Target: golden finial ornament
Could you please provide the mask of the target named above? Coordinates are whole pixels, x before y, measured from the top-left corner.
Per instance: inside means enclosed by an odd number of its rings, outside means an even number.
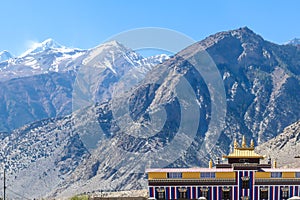
[[[273,168],[277,168],[277,161],[275,160],[274,159]]]
[[[252,138],[250,145],[251,148],[254,148],[254,142]]]
[[[242,139],[242,148],[246,148],[246,143],[245,136],[243,136]]]
[[[213,165],[213,163],[211,159],[209,162],[209,168],[211,169]]]
[[[236,139],[234,141],[234,149],[237,149],[238,147],[238,143]]]

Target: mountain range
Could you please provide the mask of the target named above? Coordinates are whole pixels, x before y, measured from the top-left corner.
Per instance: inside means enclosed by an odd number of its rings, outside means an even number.
[[[28,123],[47,118],[64,116],[71,113],[74,108],[72,101],[73,85],[75,84],[75,80],[79,80],[79,67],[82,72],[85,68],[88,70],[97,69],[99,76],[96,83],[89,83],[90,85],[95,84],[98,89],[93,95],[94,101],[104,101],[110,98],[111,87],[126,71],[134,68],[138,69],[141,74],[145,73],[155,65],[168,58],[166,55],[161,55],[145,58],[131,50],[116,42],[112,41],[88,50],[73,49],[62,46],[51,39],[48,39],[43,42],[36,45],[18,57],[14,58],[10,58],[0,63],[0,123],[0,132],[8,132],[14,129],[19,128]],[[93,57],[97,58],[90,62],[88,66],[82,64],[83,61]]]
[[[171,57],[161,55],[150,58],[144,58],[115,41],[109,42],[89,50],[70,49],[57,44],[51,40],[47,40],[18,58],[10,58],[0,63],[1,75],[3,71],[1,98],[1,161],[6,163],[11,190],[30,198],[53,197],[64,197],[79,193],[107,190],[116,190],[144,188],[146,183],[144,170],[148,167],[185,167],[206,166],[211,158],[215,162],[217,158],[231,151],[234,139],[241,140],[243,135],[254,140],[259,152],[275,159],[284,166],[291,165],[296,166],[292,158],[288,164],[285,158],[277,155],[284,149],[285,157],[292,148],[296,149],[299,138],[300,102],[299,84],[300,72],[300,47],[293,44],[278,45],[267,41],[246,27],[235,30],[220,32],[210,36],[184,49]]]

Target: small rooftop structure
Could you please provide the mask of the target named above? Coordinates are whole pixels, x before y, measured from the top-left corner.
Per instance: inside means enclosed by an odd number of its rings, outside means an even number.
[[[250,147],[247,147],[246,145],[245,136],[243,136],[242,143],[241,147],[239,147],[237,142],[235,139],[234,144],[234,148],[233,152],[228,155],[222,157],[225,158],[251,158],[262,159],[265,157],[260,155],[259,155],[254,152],[254,143],[252,139],[251,142]]]

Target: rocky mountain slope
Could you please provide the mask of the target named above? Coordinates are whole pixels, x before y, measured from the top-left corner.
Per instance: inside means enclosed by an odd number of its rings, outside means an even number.
[[[237,136],[236,134],[244,134],[252,138],[259,143],[266,141],[280,133],[284,128],[299,119],[299,106],[298,102],[300,97],[299,84],[300,67],[299,62],[300,57],[299,49],[293,46],[277,45],[264,40],[263,38],[245,27],[237,30],[226,32],[221,32],[198,43],[204,46],[212,57],[219,69],[223,77],[225,86],[227,101],[227,116],[226,121],[227,125],[224,132],[230,139]]]
[[[139,70],[140,76],[144,76],[152,67],[169,57],[165,55],[160,55],[148,58],[144,58],[133,51],[114,41],[106,43],[92,49],[86,50],[74,49],[65,47],[57,43],[53,39],[49,39],[41,43],[37,44],[17,58],[11,58],[0,63],[0,131],[7,132],[20,127],[28,123],[47,118],[64,116],[71,113],[73,109],[77,109],[80,98],[88,98],[93,102],[105,101],[111,98],[111,87],[129,70],[133,68]],[[76,95],[77,90],[73,90],[73,87],[79,88],[80,81],[86,81],[89,79],[88,85],[93,93],[86,93],[78,99]],[[89,74],[97,77],[97,79],[90,79],[86,76]],[[72,105],[74,101],[77,105]]]
[[[105,190],[134,189],[145,187],[145,167],[175,167],[206,166],[210,158],[214,159],[229,152],[234,138],[241,139],[242,135],[254,139],[256,143],[261,144],[280,134],[287,126],[300,120],[300,93],[299,88],[300,62],[300,49],[294,46],[272,44],[246,27],[235,30],[217,33],[183,50],[171,58],[153,68],[145,77],[142,82],[136,82],[141,70],[123,74],[113,87],[109,87],[111,98],[104,102],[97,102],[87,88],[93,88],[92,92],[106,96],[105,90],[97,89],[99,82],[84,84],[85,75],[93,76],[85,70],[79,78],[74,95],[78,106],[74,114],[63,118],[46,120],[25,126],[9,134],[2,133],[3,159],[7,161],[14,189],[20,193],[31,198],[45,196],[71,196],[77,193]],[[88,63],[97,69],[99,60],[105,60],[106,56],[112,55],[115,50],[98,56],[98,50],[94,50],[82,63]],[[120,67],[129,70],[120,59]],[[78,94],[86,94],[87,99]],[[107,67],[108,71],[115,71]]]
[[[300,167],[300,121],[297,122],[285,128],[282,133],[277,136],[274,138],[258,146],[257,150],[260,154],[265,155],[277,161],[279,167],[287,167],[291,168],[296,167]],[[299,158],[294,158],[297,157]]]
[[[143,177],[142,169],[146,167],[199,166],[206,166],[209,159],[213,159],[229,152],[228,146],[232,146],[233,139],[244,135],[248,138],[253,138],[258,144],[267,141],[282,132],[285,127],[299,120],[300,115],[298,102],[300,98],[299,85],[299,49],[293,46],[277,45],[266,41],[261,37],[246,27],[236,30],[218,33],[185,49],[161,65],[154,68],[141,84],[128,95],[124,94],[124,99],[129,99],[130,116],[131,120],[122,123],[124,116],[118,116],[114,110],[126,103],[121,97],[110,104],[105,105],[100,113],[100,118],[101,133],[114,136],[108,141],[102,142],[92,156],[75,170],[73,174],[58,192],[67,195],[79,190],[83,191],[112,188],[137,188],[145,183],[134,181]],[[206,65],[211,65],[210,60],[204,56],[203,49],[207,51],[216,65],[225,86],[224,90],[227,107],[225,121],[218,121],[215,125],[216,129],[224,128],[221,133],[210,129],[209,123],[213,123],[213,115],[223,114],[214,112],[213,107],[218,101],[222,91],[213,90],[212,83],[218,81],[214,72],[206,74],[210,79],[201,74],[197,73],[195,65],[205,67],[201,62],[205,61]],[[192,94],[184,93],[189,97],[193,97],[195,101],[189,101],[181,96],[177,86],[183,80],[187,80],[189,86],[185,86]],[[164,123],[154,122],[148,117],[162,112],[166,113],[158,116],[163,118]],[[101,187],[94,184],[101,181]],[[199,108],[192,107],[195,102]],[[184,125],[195,128],[186,129]],[[188,134],[196,130],[195,134]],[[73,184],[67,185],[75,179]],[[181,114],[188,113],[186,117]],[[207,73],[204,69],[201,73]],[[188,112],[189,108],[194,112]]]

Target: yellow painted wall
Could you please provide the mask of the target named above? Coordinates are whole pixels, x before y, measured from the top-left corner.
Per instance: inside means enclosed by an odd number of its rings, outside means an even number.
[[[148,173],[148,177],[149,181],[151,179],[166,179],[167,177],[167,173],[163,172],[150,172]]]
[[[270,178],[271,177],[271,173],[269,172],[256,172],[255,174],[255,178]]]
[[[200,172],[185,172],[182,174],[182,178],[185,179],[199,179],[200,177]]]
[[[216,172],[216,178],[235,178],[236,177],[236,173],[234,172]]]
[[[282,178],[295,178],[295,172],[282,172]]]

